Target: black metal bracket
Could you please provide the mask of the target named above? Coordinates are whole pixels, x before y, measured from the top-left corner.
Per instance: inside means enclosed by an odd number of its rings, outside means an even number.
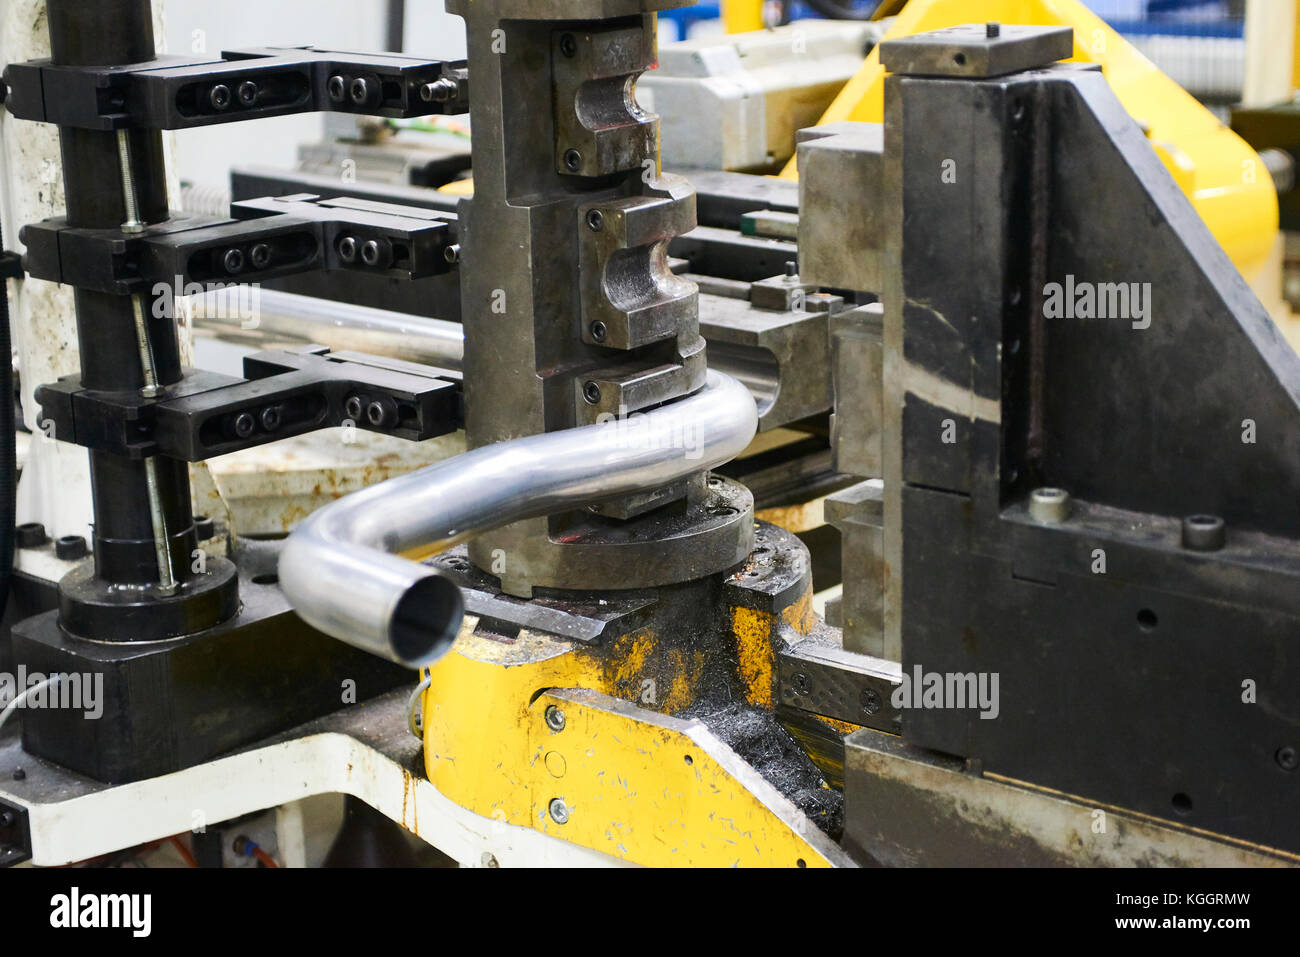
[[[24,271],[21,254],[7,250],[0,253],[0,280],[9,279],[21,279],[24,275]]]
[[[307,194],[237,202],[232,207],[233,220],[200,216],[171,219],[132,235],[116,229],[83,229],[70,227],[62,216],[22,227],[20,235],[27,248],[26,269],[33,277],[119,295],[147,291],[162,283],[175,295],[184,294],[184,286],[258,281],[320,269],[349,269],[397,279],[419,279],[453,270],[455,257],[447,252],[455,242],[455,215],[349,198],[323,199]]]
[[[31,855],[31,840],[27,808],[0,799],[0,867],[9,867],[30,859]]]
[[[134,128],[175,130],[249,119],[324,111],[397,118],[464,113],[468,108],[468,73],[465,61],[428,60],[388,53],[349,53],[314,49],[269,47],[223,52],[220,59],[173,56],[122,66],[62,66],[43,60],[12,64],[3,73],[9,88],[5,104],[16,118],[100,131]]]
[[[192,462],[329,427],[354,427],[418,441],[456,431],[463,419],[458,372],[354,353],[331,353],[318,345],[299,349],[267,351],[244,358],[245,380],[192,369],[178,382],[151,399],[138,392],[102,392],[82,389],[79,375],[68,376],[36,390],[43,414],[59,440],[136,459],[155,454]]]

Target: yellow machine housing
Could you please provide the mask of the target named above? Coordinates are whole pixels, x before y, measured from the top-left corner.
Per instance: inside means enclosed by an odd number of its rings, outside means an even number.
[[[885,38],[897,38],[973,22],[995,21],[1009,24],[1071,26],[1076,36],[1072,62],[1097,63],[1129,114],[1145,129],[1155,150],[1244,277],[1253,281],[1264,268],[1273,250],[1278,229],[1278,203],[1272,178],[1257,154],[1237,135],[1078,0],[909,0],[899,11]],[[844,121],[882,123],[884,70],[874,49],[820,119],[819,125]],[[729,4],[728,27],[745,22],[739,11],[745,4]],[[797,178],[794,158],[780,174],[787,179]],[[892,12],[899,4],[885,3],[878,15]]]

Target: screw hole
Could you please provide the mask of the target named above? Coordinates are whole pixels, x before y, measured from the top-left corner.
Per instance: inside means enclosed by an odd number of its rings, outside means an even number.
[[[275,585],[279,583],[278,574],[274,573],[265,573],[252,576],[253,583],[261,585]]]
[[[1137,624],[1145,631],[1153,631],[1158,625],[1158,616],[1152,609],[1141,609],[1137,615]]]
[[[1172,799],[1172,805],[1177,812],[1182,815],[1187,815],[1191,813],[1193,809],[1193,803],[1190,797],[1186,794],[1181,792],[1174,795]]]
[[[964,53],[959,52],[953,55],[953,62],[958,66],[965,65],[966,61],[966,57]]]

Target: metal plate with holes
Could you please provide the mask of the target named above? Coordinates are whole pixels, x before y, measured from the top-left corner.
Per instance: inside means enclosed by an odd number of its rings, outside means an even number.
[[[899,74],[975,77],[993,77],[1049,65],[1073,55],[1073,30],[1069,27],[1008,26],[991,23],[963,25],[883,42],[880,47],[881,62],[889,72]]]
[[[893,692],[902,679],[899,663],[846,651],[841,648],[808,639],[778,655],[778,692],[782,704],[818,715],[897,734],[901,732],[901,713],[891,702]]]

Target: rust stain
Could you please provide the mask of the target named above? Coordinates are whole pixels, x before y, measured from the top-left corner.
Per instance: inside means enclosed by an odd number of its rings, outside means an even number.
[[[803,593],[798,600],[785,608],[782,612],[782,620],[799,634],[804,635],[809,634],[816,623],[817,617],[812,602],[812,592],[810,588]]]
[[[402,824],[406,827],[407,809],[413,783],[411,773],[405,769],[402,769],[403,781],[402,816]]]
[[[740,676],[745,686],[746,699],[753,705],[769,708],[775,707],[774,679],[775,655],[772,641],[774,620],[772,616],[750,608],[737,607],[732,610],[732,631],[736,640],[737,664]]]
[[[787,506],[759,510],[755,512],[755,520],[768,522],[793,533],[806,532],[825,524],[824,511],[824,497],[808,502]]]

